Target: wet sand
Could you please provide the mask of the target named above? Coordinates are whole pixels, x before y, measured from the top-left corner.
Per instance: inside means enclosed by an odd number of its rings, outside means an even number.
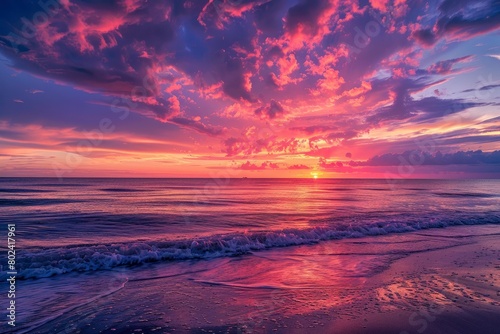
[[[325,242],[314,245],[280,248],[244,256],[201,261],[160,263],[88,276],[95,280],[96,288],[107,284],[116,288],[118,277],[123,280],[123,287],[79,307],[75,307],[51,321],[32,329],[30,333],[479,333],[497,333],[500,326],[500,226],[486,225],[424,230],[419,232]],[[63,280],[63,276],[54,279]]]

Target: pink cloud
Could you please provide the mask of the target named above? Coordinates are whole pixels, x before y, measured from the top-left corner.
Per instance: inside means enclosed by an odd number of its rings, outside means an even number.
[[[245,3],[241,1],[227,0],[208,0],[208,1],[199,14],[197,20],[202,26],[207,27],[212,23],[218,29],[223,29],[225,24],[229,23],[231,19],[242,17],[245,13],[262,4],[267,2],[269,0],[259,0]]]
[[[321,169],[328,171],[340,172],[345,173],[350,173],[354,171],[354,170],[351,166],[347,165],[346,165],[340,161],[329,162],[325,159],[321,157],[318,164]]]
[[[317,90],[312,90],[313,95],[319,95],[323,93],[331,93],[337,91],[345,82],[344,78],[339,75],[339,71],[333,69],[329,69],[323,74],[323,78],[319,79],[316,84],[318,88]]]
[[[390,1],[391,0],[370,0],[370,3],[372,7],[379,10],[386,13],[388,5]]]
[[[349,55],[349,50],[345,44],[340,45],[340,46],[332,48],[326,50],[324,55],[319,57],[317,63],[312,60],[310,56],[307,56],[305,64],[309,69],[312,74],[322,74],[328,69],[335,66],[342,58],[347,58]]]
[[[238,167],[238,169],[254,171],[258,170],[273,169],[279,169],[279,164],[268,161],[264,162],[259,165],[258,164],[250,163],[248,160],[247,162]]]
[[[355,87],[347,91],[344,91],[343,95],[348,97],[353,98],[358,96],[364,94],[372,89],[372,86],[370,82],[366,81],[362,81],[360,86],[359,87]]]
[[[321,42],[326,34],[330,33],[330,21],[339,6],[338,1],[334,0],[319,1],[315,0],[301,0],[298,4],[290,8],[285,19],[285,27],[286,31],[283,42],[286,43],[288,49],[293,50],[301,49],[305,44],[310,46]]]
[[[311,169],[311,168],[305,165],[301,164],[294,164],[296,165],[292,165],[288,167],[288,169],[293,170],[304,170]]]
[[[305,144],[306,140],[293,138],[278,138],[278,136],[274,134],[263,134],[263,136],[259,136],[254,127],[242,137],[230,137],[223,141],[223,148],[222,152],[226,153],[226,156],[234,156],[241,155],[246,156],[258,154],[262,152],[273,153],[297,152],[301,146]]]
[[[292,78],[291,75],[299,69],[299,65],[293,53],[281,57],[277,60],[277,66],[279,71],[279,75],[272,74],[272,79],[275,84],[280,88],[291,83],[297,83],[301,78]]]

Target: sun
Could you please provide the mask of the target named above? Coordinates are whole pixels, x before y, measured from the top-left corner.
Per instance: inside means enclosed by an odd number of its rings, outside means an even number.
[[[319,178],[318,177],[318,173],[311,173],[312,177],[315,179]]]

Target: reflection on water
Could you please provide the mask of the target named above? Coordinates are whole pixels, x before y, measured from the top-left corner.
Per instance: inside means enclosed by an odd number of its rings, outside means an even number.
[[[1,220],[22,224],[25,234],[21,242],[24,246],[115,242],[140,239],[145,240],[187,238],[195,236],[247,231],[277,230],[287,228],[307,228],[337,224],[362,225],[371,222],[420,217],[447,217],[463,213],[498,213],[500,209],[500,180],[410,180],[402,182],[395,188],[382,180],[290,179],[237,179],[223,180],[201,179],[66,179],[59,183],[52,179],[5,179],[0,179],[0,203],[2,214]]]

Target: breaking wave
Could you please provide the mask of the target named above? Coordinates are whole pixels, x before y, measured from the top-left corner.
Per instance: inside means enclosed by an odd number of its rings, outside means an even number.
[[[196,259],[206,259],[229,256],[235,256],[276,247],[282,247],[317,243],[322,241],[409,232],[433,228],[443,228],[448,226],[467,225],[500,224],[500,214],[488,214],[479,216],[461,216],[453,218],[417,219],[403,221],[373,222],[362,224],[338,224],[326,227],[315,227],[307,229],[288,229],[276,231],[228,234],[172,241],[136,242],[111,244],[74,246],[45,249],[24,249],[18,254],[17,265],[19,269],[18,279],[42,278],[72,272],[78,272],[104,270],[119,266],[127,266],[138,265],[149,262]]]

